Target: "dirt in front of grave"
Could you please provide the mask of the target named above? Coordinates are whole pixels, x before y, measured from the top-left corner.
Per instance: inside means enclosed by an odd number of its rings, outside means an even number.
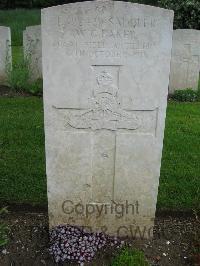
[[[0,85],[0,97],[6,97],[10,98],[17,97],[28,97],[33,96],[33,95],[27,92],[23,91],[16,91],[7,86],[3,85]]]
[[[200,225],[198,219],[188,217],[176,218],[168,216],[166,217],[157,217],[155,227],[154,238],[150,240],[130,240],[131,245],[135,248],[143,250],[150,264],[150,265],[171,266],[193,265],[200,266],[199,244],[198,240]],[[49,254],[48,249],[49,238],[48,237],[48,218],[46,213],[31,213],[19,212],[17,213],[10,213],[1,218],[0,222],[4,222],[8,225],[10,230],[9,237],[9,242],[7,246],[0,249],[0,266],[17,266],[19,265],[24,266],[41,266],[45,265],[50,266],[57,265]],[[93,265],[98,266],[110,264],[115,254],[107,246],[98,254],[93,262],[85,265]],[[63,265],[76,265],[66,263]]]

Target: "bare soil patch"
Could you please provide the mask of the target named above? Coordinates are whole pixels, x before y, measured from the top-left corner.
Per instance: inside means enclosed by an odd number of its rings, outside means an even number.
[[[129,244],[136,248],[142,249],[151,265],[169,266],[194,265],[200,266],[199,245],[199,235],[200,225],[198,220],[194,217],[173,217],[169,215],[165,217],[159,216],[156,219],[154,238],[150,240],[129,240]],[[0,249],[0,265],[3,266],[20,265],[25,266],[30,265],[41,266],[45,265],[52,266],[57,265],[49,254],[48,249],[49,238],[48,235],[48,218],[46,212],[38,213],[16,212],[12,212],[1,218],[0,222],[4,222],[8,224],[10,230],[9,235],[10,240],[7,246]],[[118,251],[114,252],[106,248],[101,252],[93,262],[87,265],[94,265],[98,266],[103,265],[110,265],[113,257]],[[66,263],[63,265],[70,265]]]
[[[0,97],[7,97],[11,98],[16,97],[25,97],[34,96],[30,94],[30,93],[22,91],[18,92],[13,90],[9,87],[4,85],[0,85]]]

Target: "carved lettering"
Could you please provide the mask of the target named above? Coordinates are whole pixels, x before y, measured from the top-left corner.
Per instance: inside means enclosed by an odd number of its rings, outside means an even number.
[[[135,56],[145,56],[149,52],[151,48],[155,47],[159,42],[154,39],[150,41],[148,36],[138,36],[138,30],[146,29],[147,27],[152,28],[157,26],[158,22],[156,18],[148,17],[113,16],[108,15],[96,14],[96,16],[78,16],[78,14],[67,14],[66,9],[64,17],[63,14],[58,17],[58,30],[59,36],[57,41],[52,44],[56,48],[65,49],[65,53],[69,56],[78,57],[86,56],[95,58],[104,57],[117,58]]]

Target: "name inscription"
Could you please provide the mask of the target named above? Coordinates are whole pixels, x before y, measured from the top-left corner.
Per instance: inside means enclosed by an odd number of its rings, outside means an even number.
[[[116,17],[110,16],[98,15],[94,17],[90,16],[81,17],[71,15],[67,16],[65,15],[61,15],[63,16],[58,16],[58,25],[61,31],[65,31],[69,28],[82,28],[86,27],[96,29],[94,28],[98,29],[112,27],[124,29],[125,28],[133,28],[131,29],[138,28],[154,28],[156,25],[157,21],[155,18],[149,17],[142,17],[118,16],[114,16]]]
[[[150,16],[142,17],[144,16],[114,16],[110,15],[110,12],[99,11],[88,13],[88,16],[82,14],[83,10],[80,10],[75,13],[66,9],[62,14],[57,17],[57,30],[58,34],[57,38],[53,43],[54,48],[63,50],[67,56],[74,57],[90,57],[95,58],[102,57],[106,58],[111,57],[120,58],[134,56],[146,56],[149,51],[154,47],[156,47],[159,41],[159,37],[152,33],[152,28],[156,28],[159,24],[158,19]]]

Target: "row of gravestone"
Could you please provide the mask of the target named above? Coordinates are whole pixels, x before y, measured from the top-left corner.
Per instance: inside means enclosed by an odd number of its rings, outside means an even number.
[[[28,67],[30,67],[31,73],[31,79],[35,80],[39,78],[42,78],[42,55],[41,32],[41,26],[31,26],[26,28],[23,33],[23,41],[24,57],[27,61]],[[7,70],[9,70],[12,65],[11,36],[10,28],[8,27],[0,26],[0,84],[6,84],[7,74]]]
[[[169,89],[169,93],[173,93],[175,89],[181,89],[190,88],[197,89],[198,85],[199,76],[200,68],[200,31],[196,30],[188,29],[179,29],[173,31],[173,44],[171,64],[170,78]],[[32,70],[32,75],[33,79],[42,78],[42,54],[41,31],[41,25],[27,27],[23,34],[23,39],[24,55],[29,58],[30,66]],[[4,81],[5,79],[6,60],[2,60],[7,58],[7,63],[11,55],[11,51],[9,50],[10,36],[10,29],[6,27],[0,27],[0,48],[1,46],[0,55],[0,82]]]

